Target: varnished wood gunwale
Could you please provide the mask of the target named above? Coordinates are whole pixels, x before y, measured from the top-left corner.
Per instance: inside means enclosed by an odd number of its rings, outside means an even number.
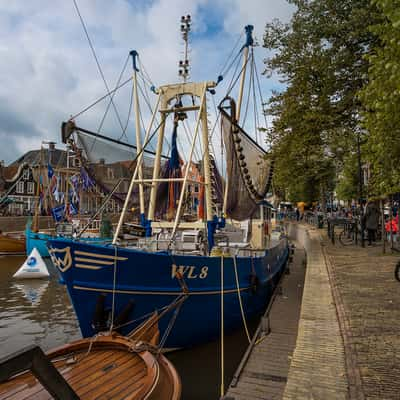
[[[55,349],[47,354],[59,371],[77,394],[83,400],[106,399],[125,400],[154,399],[176,400],[180,399],[181,387],[180,381],[174,368],[162,355],[157,353],[155,348],[142,342],[135,341],[116,335],[111,336],[99,336],[93,339],[83,339]],[[0,400],[26,400],[30,399],[45,400],[51,400],[50,395],[29,371],[28,371],[0,384]]]

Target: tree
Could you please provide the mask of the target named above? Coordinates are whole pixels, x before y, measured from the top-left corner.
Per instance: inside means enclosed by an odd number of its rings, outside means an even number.
[[[289,24],[283,24],[276,20],[266,26],[264,41],[264,47],[272,51],[272,56],[266,60],[266,73],[278,73],[287,85],[283,92],[273,94],[269,104],[269,110],[274,117],[273,126],[269,133],[273,143],[273,150],[276,160],[275,186],[282,186],[297,200],[324,200],[324,193],[334,190],[336,176],[343,180],[346,176],[335,170],[353,161],[359,130],[362,106],[357,94],[366,82],[369,63],[365,56],[375,39],[374,34],[367,27],[378,18],[374,7],[366,0],[290,0],[297,8]]]
[[[400,192],[400,62],[400,0],[373,0],[383,15],[381,21],[370,27],[370,31],[379,38],[367,59],[370,63],[369,74],[369,82],[361,92],[360,96],[366,109],[363,113],[365,127],[368,133],[368,141],[364,148],[368,151],[372,174],[372,179],[370,183],[372,193],[376,195],[385,195]]]

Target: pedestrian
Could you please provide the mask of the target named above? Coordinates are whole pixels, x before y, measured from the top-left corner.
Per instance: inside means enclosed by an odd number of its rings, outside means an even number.
[[[300,219],[300,212],[299,208],[296,208],[296,212],[295,210],[296,214],[296,220],[299,221]]]
[[[365,214],[365,228],[367,229],[368,237],[368,245],[372,245],[372,242],[375,242],[376,238],[376,232],[378,228],[379,218],[379,211],[377,206],[375,202],[373,201],[367,203]]]

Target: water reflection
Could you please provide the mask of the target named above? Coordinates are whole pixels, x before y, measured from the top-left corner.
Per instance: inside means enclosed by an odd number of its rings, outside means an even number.
[[[50,280],[28,280],[18,281],[11,278],[25,260],[25,257],[0,257],[0,350],[2,355],[18,350],[22,347],[32,344],[38,344],[45,350],[65,343],[80,337],[78,325],[70,302],[64,287],[58,283],[58,275],[50,261],[46,261],[50,276]]]
[[[4,355],[13,352],[31,344],[38,344],[45,350],[56,347],[81,337],[79,327],[68,296],[65,287],[58,283],[58,274],[50,260],[46,260],[50,276],[50,280],[16,280],[11,278],[24,261],[26,257],[0,257],[0,354]],[[220,387],[220,351],[219,342],[214,342],[186,350],[171,353],[167,355],[176,367],[182,379],[183,391],[182,400],[218,399]],[[225,381],[228,385],[247,345],[247,340],[242,330],[225,338]],[[256,326],[256,320],[250,325],[253,331]]]

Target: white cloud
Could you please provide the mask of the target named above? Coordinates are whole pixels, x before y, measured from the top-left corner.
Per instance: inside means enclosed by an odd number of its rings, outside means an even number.
[[[0,138],[8,138],[10,146],[0,146],[0,158],[10,162],[20,156],[22,152],[32,148],[39,148],[41,140],[59,140],[60,123],[105,93],[104,85],[99,74],[72,1],[36,0],[32,1],[20,0],[7,1],[0,0],[0,74],[2,81],[0,88]],[[193,18],[193,34],[196,47],[192,46],[193,79],[215,79],[236,38],[245,25],[249,23],[256,25],[256,35],[261,39],[265,23],[276,16],[287,20],[292,8],[283,0],[155,0],[151,1],[123,0],[77,0],[110,88],[115,84],[128,53],[132,49],[136,49],[154,82],[160,84],[177,80],[177,62],[181,55],[182,47],[179,30],[179,19],[182,14],[191,14]],[[105,105],[102,104],[82,118],[82,124],[96,130]],[[223,31],[213,34],[212,28],[209,33],[206,27],[217,9]],[[107,129],[117,130],[113,115],[106,125]],[[124,122],[127,114],[127,104],[121,107],[121,117]]]

